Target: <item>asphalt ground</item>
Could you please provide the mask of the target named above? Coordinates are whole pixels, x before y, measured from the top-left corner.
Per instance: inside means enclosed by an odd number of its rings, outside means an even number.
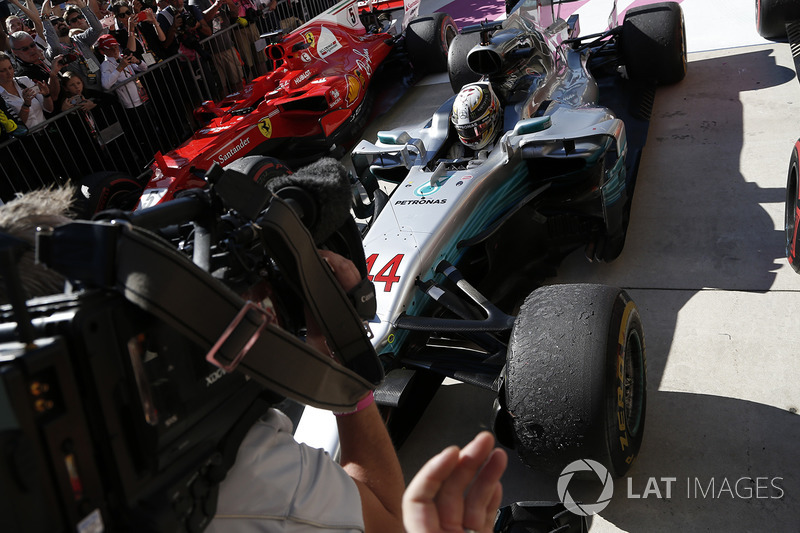
[[[646,431],[640,455],[627,476],[615,481],[611,504],[589,520],[591,532],[758,531],[800,531],[800,421],[798,417],[800,369],[794,346],[800,323],[800,278],[784,260],[784,198],[787,167],[793,143],[800,134],[795,118],[800,112],[800,92],[788,44],[766,42],[755,33],[753,0],[684,0],[690,68],[684,82],[658,90],[633,202],[629,232],[623,254],[611,264],[589,264],[580,250],[568,257],[551,283],[596,282],[624,287],[639,305],[645,331],[648,365],[648,397]],[[398,455],[409,480],[426,460],[449,444],[463,445],[488,424],[493,394],[449,380],[440,390]],[[416,86],[363,135],[374,140],[376,131],[421,123],[452,93],[445,76],[431,76]],[[510,451],[512,460],[504,479],[504,502],[557,499],[556,478],[535,473],[520,463]],[[609,0],[583,0],[569,6],[578,7],[584,32],[607,19]],[[422,12],[438,10],[448,2],[426,0]],[[619,2],[620,9],[645,2]]]

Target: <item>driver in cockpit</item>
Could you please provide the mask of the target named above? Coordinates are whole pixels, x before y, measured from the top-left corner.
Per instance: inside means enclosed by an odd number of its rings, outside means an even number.
[[[454,101],[450,118],[463,145],[477,152],[488,148],[496,139],[502,128],[501,122],[503,110],[499,100],[490,82],[482,81],[465,85],[459,92]]]

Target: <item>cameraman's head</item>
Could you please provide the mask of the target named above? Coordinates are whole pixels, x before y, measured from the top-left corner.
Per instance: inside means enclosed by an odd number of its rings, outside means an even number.
[[[172,8],[175,13],[178,13],[184,10],[184,0],[169,0],[169,4]]]
[[[58,274],[39,265],[35,264],[33,246],[37,227],[55,227],[72,221],[68,216],[74,195],[74,189],[69,187],[31,191],[0,207],[0,232],[7,234],[30,243],[32,248],[25,252],[18,263],[20,280],[28,298],[62,293],[64,289],[64,279]],[[0,303],[9,303],[4,281],[0,286]]]

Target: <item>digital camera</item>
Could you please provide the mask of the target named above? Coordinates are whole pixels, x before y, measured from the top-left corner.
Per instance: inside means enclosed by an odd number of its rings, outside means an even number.
[[[79,56],[75,53],[71,52],[64,55],[60,62],[62,65],[66,65],[73,62],[78,60]]]

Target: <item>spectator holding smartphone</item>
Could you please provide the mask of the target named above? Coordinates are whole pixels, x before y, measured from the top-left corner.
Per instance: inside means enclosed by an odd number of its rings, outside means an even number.
[[[233,41],[229,32],[224,32],[215,39],[209,41],[206,45],[212,57],[224,94],[230,94],[241,90],[243,86],[243,70]],[[212,4],[211,0],[189,0],[189,7],[194,9],[195,16],[201,16],[204,22],[213,28],[214,33],[221,33],[238,19],[238,5],[232,0],[215,0]]]
[[[20,118],[27,128],[31,128],[45,121],[44,112],[53,112],[53,101],[48,86],[41,82],[32,80],[26,76],[14,77],[14,68],[8,55],[0,51],[0,95],[5,102],[7,107]]]
[[[82,0],[69,0],[69,5],[63,18],[63,26],[56,17],[54,24],[49,18],[43,21],[46,39],[49,46],[48,55],[52,60],[58,55],[63,55],[71,60],[64,66],[70,70],[79,72],[83,77],[87,92],[93,96],[102,96],[102,87],[100,81],[100,66],[97,58],[94,54],[92,47],[105,30],[91,8]],[[82,31],[72,38],[69,32],[74,28]],[[58,31],[54,25],[58,25]]]
[[[159,133],[157,122],[151,114],[149,104],[149,97],[139,79],[131,80],[139,73],[147,70],[147,65],[139,59],[129,50],[122,51],[120,45],[113,36],[107,34],[100,37],[97,44],[97,49],[106,57],[101,66],[102,87],[106,90],[114,89],[118,99],[124,110],[124,117],[126,121],[126,132],[132,133],[132,138],[136,140],[139,155],[142,160],[148,160],[154,151],[151,147]]]
[[[58,79],[58,74],[63,65],[62,56],[56,56],[52,63],[46,59],[44,54],[29,34],[24,31],[17,31],[10,36],[11,49],[17,61],[16,73],[21,76],[25,76],[33,80],[40,81],[47,84],[53,97],[57,99],[60,89],[60,83]]]
[[[160,47],[160,43],[166,40],[166,36],[157,21],[155,15],[150,8],[136,12],[127,0],[116,0],[111,7],[115,20],[114,25],[110,31],[120,45],[125,49],[133,51],[137,58],[141,59],[149,66],[156,62],[155,55],[151,50],[151,40],[155,45]]]
[[[92,100],[88,99],[84,96],[84,85],[80,75],[71,71],[66,71],[61,78],[62,87],[61,96],[62,94],[60,110],[65,111],[79,106],[83,111],[89,111],[97,106]]]

